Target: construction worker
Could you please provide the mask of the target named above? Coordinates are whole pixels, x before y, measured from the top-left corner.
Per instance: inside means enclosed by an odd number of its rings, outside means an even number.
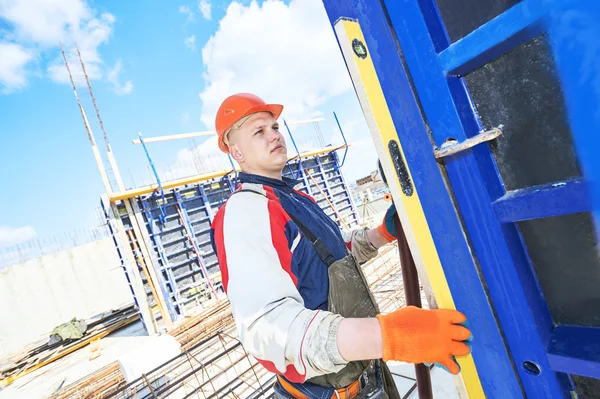
[[[277,121],[283,109],[282,105],[268,104],[253,94],[239,93],[225,99],[218,110],[215,121],[219,147],[240,165],[239,186],[217,213],[212,224],[211,240],[220,264],[224,288],[230,301],[240,339],[245,349],[267,369],[277,375],[275,387],[276,397],[322,398],[399,398],[392,376],[384,362],[390,360],[418,363],[439,363],[455,374],[460,371],[454,357],[467,355],[471,348],[464,342],[470,338],[470,331],[462,325],[467,319],[462,313],[452,310],[425,310],[414,307],[406,307],[386,315],[380,313],[358,265],[376,256],[379,248],[395,239],[393,204],[388,211],[382,224],[375,229],[361,228],[344,234],[311,197],[293,188],[300,182],[281,176],[288,159],[286,145]]]

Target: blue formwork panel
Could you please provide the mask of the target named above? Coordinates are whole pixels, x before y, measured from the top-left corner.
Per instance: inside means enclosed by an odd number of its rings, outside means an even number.
[[[337,213],[341,216],[346,226],[350,228],[359,226],[359,221],[357,211],[339,166],[339,159],[336,152],[331,152],[296,162],[289,167],[284,169],[284,176],[297,179],[300,183],[296,189],[312,196],[328,216],[338,223],[341,228],[344,226],[338,218]]]
[[[149,267],[152,265],[160,280],[157,289],[161,289],[174,320],[186,314],[186,310],[201,302],[211,299],[213,295],[205,277],[203,269],[207,270],[217,292],[223,292],[219,276],[219,264],[210,242],[210,228],[214,216],[222,204],[227,200],[237,183],[233,174],[222,178],[200,182],[165,191],[164,196],[157,192],[132,199],[139,210],[146,239],[146,245],[151,252],[151,260],[145,260]],[[358,213],[339,167],[339,160],[335,151],[289,163],[284,172],[284,176],[297,178],[300,182],[296,189],[312,196],[328,215],[341,226],[352,228],[359,226]],[[124,203],[120,202],[117,206],[119,217],[126,230],[132,229],[132,216],[127,212]],[[141,266],[138,264],[150,306],[156,305],[147,278]],[[129,244],[135,253],[135,243],[129,242]],[[339,221],[338,215],[342,217],[344,224]],[[117,243],[117,236],[113,233]]]

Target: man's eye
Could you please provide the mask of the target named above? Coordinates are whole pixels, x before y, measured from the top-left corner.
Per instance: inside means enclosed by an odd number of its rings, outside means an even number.
[[[279,125],[276,125],[271,128],[274,130],[279,130],[280,126],[279,128]]]
[[[256,130],[255,135],[258,134],[263,133],[263,130],[261,129],[257,131]]]

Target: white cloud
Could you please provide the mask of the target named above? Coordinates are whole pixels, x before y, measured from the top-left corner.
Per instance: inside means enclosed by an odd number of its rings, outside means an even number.
[[[348,184],[362,177],[364,177],[376,169],[376,164],[378,159],[378,155],[367,125],[364,118],[360,118],[341,123],[344,134],[347,140],[351,145],[348,149],[347,155],[342,170],[346,179]],[[343,145],[343,140],[337,127],[335,127],[329,140],[334,146]],[[338,153],[340,157],[340,163],[342,160],[344,150],[340,150]]]
[[[223,99],[236,92],[253,92],[270,102],[281,102],[287,107],[284,112],[287,118],[314,116],[318,107],[334,97],[350,90],[352,86],[334,35],[321,0],[292,0],[288,6],[282,2],[266,0],[261,7],[254,1],[248,7],[236,2],[230,4],[216,32],[201,51],[206,70],[204,74],[206,88],[199,94],[203,103],[201,115],[202,122],[211,130],[214,126],[214,114]]]
[[[111,13],[101,13],[91,8],[86,0],[28,0],[20,1],[0,0],[0,21],[6,22],[9,28],[5,31],[7,40],[14,44],[28,49],[30,56],[21,68],[17,68],[18,77],[24,83],[17,86],[21,88],[26,85],[29,77],[26,65],[35,60],[51,59],[50,63],[41,67],[46,69],[49,78],[60,83],[69,83],[68,75],[61,55],[57,53],[59,42],[62,42],[71,68],[79,70],[79,63],[74,44],[77,43],[86,67],[87,76],[91,79],[101,79],[105,74],[105,66],[98,50],[101,45],[107,43],[112,33],[115,19]],[[6,74],[7,67],[0,62],[0,74]]]
[[[15,228],[8,226],[0,226],[0,248],[8,247],[14,245],[16,245],[35,238],[37,234],[34,228],[30,226]]]
[[[203,17],[208,20],[211,20],[212,17],[211,12],[211,4],[209,0],[200,0],[199,5],[199,9]]]
[[[127,81],[123,84],[120,83],[120,75],[122,71],[122,63],[121,59],[118,59],[115,65],[109,72],[107,77],[108,81],[112,84],[112,88],[115,93],[119,95],[126,95],[131,93],[133,89],[133,84],[131,81]]]
[[[3,87],[2,92],[6,94],[22,89],[27,85],[26,74],[26,66],[34,57],[31,51],[15,43],[0,43],[0,85]]]
[[[184,43],[190,50],[195,51],[196,51],[196,37],[197,36],[193,35],[189,37],[187,37],[184,41]]]
[[[103,44],[108,42],[110,37],[115,19],[113,15],[105,13],[98,18],[93,18],[86,21],[82,21],[78,27],[70,31],[66,31],[63,43],[68,62],[74,74],[81,70],[80,63],[74,46],[76,42],[85,66],[88,77],[93,80],[102,78],[104,67],[103,61],[98,51],[98,47]],[[65,83],[69,82],[68,74],[63,61],[62,55],[55,58],[47,68],[50,79],[60,83]]]
[[[187,17],[187,22],[193,22],[195,18],[194,15],[193,11],[187,6],[180,6],[179,8],[179,12],[186,15]]]
[[[224,169],[231,169],[231,165],[227,156],[218,149],[216,134],[207,139],[199,145],[183,149],[177,152],[175,160],[169,165],[165,167],[159,167],[159,176],[166,180],[171,180],[214,171]]]

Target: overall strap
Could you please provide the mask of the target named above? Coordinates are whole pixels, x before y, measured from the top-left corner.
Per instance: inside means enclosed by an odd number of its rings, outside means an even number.
[[[329,267],[335,262],[335,259],[331,253],[319,237],[318,237],[310,230],[297,218],[289,212],[286,212],[298,227],[299,229],[312,245],[320,259]],[[242,192],[250,192],[267,197],[266,195],[257,191],[250,189],[242,189],[235,191],[232,195]]]

